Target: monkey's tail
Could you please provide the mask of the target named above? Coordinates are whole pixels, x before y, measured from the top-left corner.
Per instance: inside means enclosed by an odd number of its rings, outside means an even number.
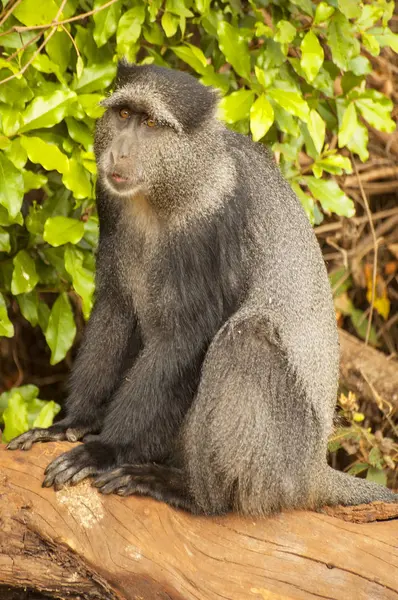
[[[387,488],[383,486],[367,480],[358,478],[336,470],[328,466],[326,466],[323,476],[319,478],[320,488],[317,495],[317,499],[321,505],[331,505],[335,504],[350,505],[364,504],[376,501],[382,501],[390,503],[398,503],[398,495]]]

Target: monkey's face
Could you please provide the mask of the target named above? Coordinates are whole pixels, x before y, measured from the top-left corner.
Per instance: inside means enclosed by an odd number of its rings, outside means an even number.
[[[95,148],[101,180],[113,195],[125,197],[131,197],[138,193],[150,193],[158,177],[159,172],[164,171],[165,163],[164,157],[171,144],[176,141],[177,133],[169,125],[146,113],[133,109],[127,104],[118,104],[109,108],[97,126],[95,144]]]
[[[121,61],[118,68],[115,93],[101,103],[108,109],[97,125],[94,145],[98,166],[100,180],[114,197],[131,197],[143,193],[153,201],[153,205],[166,206],[176,202],[180,205],[187,201],[201,169],[205,178],[206,171],[203,167],[204,148],[209,152],[209,141],[202,138],[212,129],[215,119],[216,93],[188,74],[152,65],[137,66]]]

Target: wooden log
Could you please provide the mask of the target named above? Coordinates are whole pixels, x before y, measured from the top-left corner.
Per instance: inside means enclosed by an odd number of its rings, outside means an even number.
[[[357,396],[366,400],[376,402],[384,411],[389,412],[389,404],[394,408],[398,408],[398,360],[393,358],[389,359],[386,355],[361,341],[343,330],[339,330],[340,346],[340,370],[341,384],[357,394]]]
[[[134,497],[102,496],[87,481],[74,488],[66,488],[58,492],[41,487],[44,468],[53,457],[73,446],[66,443],[36,445],[30,452],[10,452],[0,447],[0,599],[37,597],[39,591],[51,598],[89,600],[306,600],[320,598],[339,600],[398,600],[398,520],[360,524],[350,523],[330,515],[300,511],[281,514],[267,518],[241,518],[235,515],[219,518],[195,517],[150,499]],[[388,518],[398,515],[398,504],[391,510],[374,506],[355,509],[374,518]],[[35,595],[27,595],[30,589]]]

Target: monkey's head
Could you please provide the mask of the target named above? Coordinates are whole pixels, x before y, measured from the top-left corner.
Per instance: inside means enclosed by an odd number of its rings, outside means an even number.
[[[185,73],[152,65],[141,66],[130,64],[123,60],[118,64],[115,92],[102,103],[107,109],[104,115],[97,123],[95,139],[95,149],[100,179],[112,196],[132,198],[138,193],[145,193],[151,198],[171,198],[173,194],[181,194],[179,187],[189,186],[197,178],[204,152],[212,151],[208,142],[204,148],[204,139],[214,138],[213,131],[221,126],[215,118],[218,96],[214,89],[204,86],[193,77]]]

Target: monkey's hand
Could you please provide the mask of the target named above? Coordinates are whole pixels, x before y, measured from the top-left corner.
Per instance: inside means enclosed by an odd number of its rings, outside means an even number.
[[[98,441],[96,442],[89,442],[83,445],[78,446],[67,452],[62,454],[49,464],[45,471],[45,478],[43,482],[43,487],[53,487],[58,490],[68,483],[73,485],[90,476],[96,476],[111,468],[116,467],[116,454],[113,447]]]
[[[29,450],[35,442],[61,441],[66,440],[72,442],[80,441],[85,435],[93,430],[92,426],[76,424],[77,425],[72,424],[69,420],[63,419],[56,424],[51,426],[48,428],[35,428],[20,435],[15,438],[8,443],[7,449],[12,450],[20,449],[23,450]]]

